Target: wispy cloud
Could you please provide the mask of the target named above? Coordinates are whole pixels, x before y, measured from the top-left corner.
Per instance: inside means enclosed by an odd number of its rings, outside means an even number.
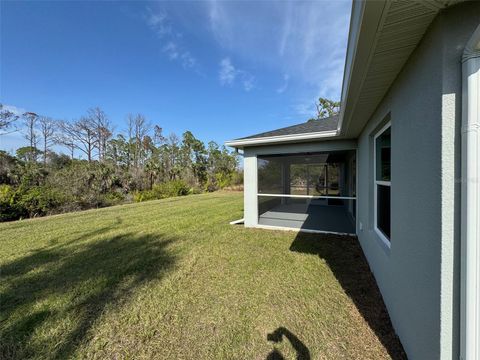
[[[290,76],[288,74],[284,74],[283,78],[283,82],[281,86],[276,89],[276,92],[280,94],[284,93],[287,90],[289,83]]]
[[[242,85],[245,91],[249,92],[254,88],[255,84],[255,77],[247,71],[240,69],[236,68],[229,57],[221,59],[219,66],[220,66],[219,73],[219,81],[222,86],[233,86],[237,79]]]
[[[300,102],[297,103],[292,106],[296,114],[305,118],[310,117],[314,115],[316,111],[315,102],[314,102],[316,98],[310,101]]]
[[[178,44],[172,41],[170,41],[162,48],[162,52],[166,54],[170,60],[175,60],[180,62],[184,68],[191,68],[196,66],[197,62],[195,58],[190,54],[190,52],[180,48]]]
[[[186,47],[182,41],[182,33],[175,30],[169,20],[166,12],[162,10],[154,11],[149,7],[146,8],[145,22],[164,44],[162,48],[162,51],[170,60],[179,62],[185,69],[196,68],[198,64],[196,59]]]
[[[166,12],[162,11],[154,12],[151,8],[147,7],[147,13],[145,17],[146,23],[159,37],[163,37],[172,33],[172,26],[168,23],[167,16]]]
[[[223,85],[231,85],[234,83],[237,73],[236,69],[235,68],[232,64],[230,59],[229,58],[225,58],[220,61],[219,79],[222,86]]]
[[[351,3],[350,0],[340,0],[331,2],[317,1],[294,1],[288,0],[280,2],[261,1],[257,2],[208,0],[203,2],[192,2],[187,6],[162,3],[151,5],[156,11],[148,10],[146,22],[162,41],[161,47],[163,55],[187,68],[198,69],[199,64],[189,44],[190,40],[202,39],[206,46],[216,45],[218,52],[230,55],[221,60],[217,75],[222,86],[240,87],[247,91],[257,88],[259,83],[263,84],[262,91],[270,90],[278,95],[288,91],[291,111],[299,116],[304,116],[303,112],[314,113],[314,103],[319,96],[336,99],[340,99]],[[255,68],[255,77],[249,69]]]
[[[252,75],[248,73],[244,72],[242,72],[242,78],[243,76],[242,83],[243,87],[245,91],[249,92],[250,90],[254,89],[255,85],[255,77]]]
[[[270,71],[276,71],[282,76],[288,73],[289,79],[283,81],[282,85],[271,90],[281,94],[295,84],[295,96],[292,96],[292,108],[307,111],[319,96],[335,99],[340,99],[351,1],[318,2],[295,2],[291,1],[275,2],[255,2],[255,6],[248,2],[234,2],[210,0],[206,7],[209,28],[217,42],[233,56],[239,56],[243,62],[248,61],[258,64],[261,58],[261,65]]]
[[[27,110],[23,108],[18,107],[13,105],[2,104],[3,111],[4,110],[8,111],[18,116],[20,116],[24,114]]]

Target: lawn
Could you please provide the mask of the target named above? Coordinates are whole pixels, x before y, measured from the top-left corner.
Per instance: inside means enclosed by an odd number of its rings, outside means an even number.
[[[212,193],[108,208],[23,221],[0,224],[0,337],[0,359],[23,358],[214,359],[358,359],[403,358],[403,352],[395,335],[370,271],[355,238],[252,229],[229,225],[229,221],[242,218],[242,193]]]

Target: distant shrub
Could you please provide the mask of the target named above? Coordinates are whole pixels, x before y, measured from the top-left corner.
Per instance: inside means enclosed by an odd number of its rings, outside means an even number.
[[[54,213],[58,213],[64,204],[68,202],[65,196],[57,190],[42,186],[36,186],[26,189],[21,187],[16,189],[8,185],[0,185],[0,221],[9,221],[29,217],[41,216]]]
[[[190,189],[189,193],[192,194],[199,194],[203,193],[203,189],[199,187],[194,187]]]
[[[222,173],[220,172],[209,178],[205,185],[205,191],[211,192],[241,184],[243,183],[243,176],[239,173],[236,172],[232,173]]]
[[[213,192],[217,190],[218,190],[218,186],[215,180],[213,179],[208,179],[208,180],[205,185],[205,191],[209,192]]]
[[[104,196],[106,206],[109,206],[119,204],[125,201],[125,195],[118,191],[113,191],[108,193]]]
[[[184,196],[189,194],[190,190],[189,186],[182,180],[176,180],[172,181],[154,185],[152,190],[158,198],[162,198],[180,196]]]
[[[28,215],[25,210],[18,205],[18,194],[14,188],[8,185],[0,185],[0,221],[9,221],[18,219],[24,217]]]
[[[170,198],[168,197],[184,196],[189,194],[192,192],[188,185],[184,181],[180,180],[175,180],[167,182],[153,185],[151,190],[138,191],[134,192],[133,196],[134,202],[140,202],[157,199]]]
[[[56,212],[55,210],[62,206],[66,201],[65,197],[59,191],[43,186],[37,186],[29,189],[20,195],[17,205],[27,213],[29,217],[41,216]]]
[[[142,202],[157,199],[154,194],[151,190],[144,190],[142,191],[134,191],[133,194],[133,201],[136,202]]]

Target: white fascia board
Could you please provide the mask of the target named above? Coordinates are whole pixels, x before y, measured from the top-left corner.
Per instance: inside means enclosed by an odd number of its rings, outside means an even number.
[[[349,32],[349,36],[347,48],[347,56],[345,66],[344,77],[342,86],[341,109],[338,125],[339,134],[350,137],[349,128],[351,123],[355,118],[355,113],[358,100],[363,89],[363,85],[367,76],[369,67],[373,58],[375,45],[378,39],[380,29],[382,22],[386,15],[391,2],[384,0],[376,1],[353,1],[351,27]]]
[[[336,130],[340,133],[342,129],[342,125],[344,120],[346,99],[349,92],[349,88],[353,67],[353,63],[358,47],[359,34],[363,16],[365,7],[365,2],[356,1],[352,1],[352,6],[349,30],[346,59],[344,67],[344,72],[341,95],[341,102],[338,126]]]
[[[300,141],[306,141],[326,138],[335,137],[339,134],[337,130],[333,130],[331,131],[326,131],[309,133],[288,135],[274,136],[255,138],[233,140],[225,142],[225,145],[236,148],[242,148],[246,146],[252,146],[269,144]]]

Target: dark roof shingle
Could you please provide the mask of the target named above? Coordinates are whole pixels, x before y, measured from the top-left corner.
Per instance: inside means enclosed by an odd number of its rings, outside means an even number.
[[[339,118],[338,114],[330,117],[318,120],[313,120],[303,123],[270,131],[265,132],[241,138],[237,139],[238,140],[251,139],[278,136],[291,135],[311,133],[329,131],[336,130],[338,125]]]

